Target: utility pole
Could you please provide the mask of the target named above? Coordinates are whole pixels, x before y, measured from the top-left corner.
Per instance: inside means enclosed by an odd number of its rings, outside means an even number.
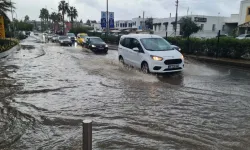
[[[12,35],[15,35],[15,29],[13,17],[13,7],[12,9],[13,4],[12,6],[12,1],[10,0],[11,6],[11,11],[12,19],[12,23],[14,34]],[[16,17],[16,19],[17,19],[17,18]]]
[[[188,6],[187,13],[187,17],[189,12],[189,8]]]
[[[175,25],[175,29],[174,27],[175,31],[175,35],[176,37],[177,26],[177,22],[178,14],[178,10],[179,0],[176,0],[176,12]]]
[[[142,28],[143,32],[145,29],[145,22],[144,18],[145,12],[143,10],[143,21]]]
[[[108,4],[108,0],[107,1],[107,11],[106,24],[106,36],[108,36],[109,30],[109,15]]]

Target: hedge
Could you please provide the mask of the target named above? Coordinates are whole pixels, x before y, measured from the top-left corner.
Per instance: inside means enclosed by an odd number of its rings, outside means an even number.
[[[194,54],[208,56],[215,57],[218,50],[218,57],[231,58],[238,59],[242,58],[243,55],[248,54],[250,53],[250,40],[246,39],[247,40],[241,40],[233,38],[220,38],[220,40],[218,46],[217,45],[217,38],[207,39],[190,38],[188,43],[188,39],[184,38],[179,38],[170,37],[166,38],[171,44],[179,46],[182,50],[182,52],[190,54]]]
[[[10,49],[18,44],[18,41],[16,40],[2,39],[0,39],[0,53]]]

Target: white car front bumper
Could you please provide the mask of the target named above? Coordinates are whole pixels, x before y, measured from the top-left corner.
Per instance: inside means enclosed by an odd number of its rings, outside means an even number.
[[[177,58],[179,59],[167,59],[169,60],[164,59],[163,61],[159,61],[151,60],[149,64],[148,63],[149,67],[149,71],[155,73],[161,73],[174,72],[178,72],[183,70],[184,68],[184,59]]]

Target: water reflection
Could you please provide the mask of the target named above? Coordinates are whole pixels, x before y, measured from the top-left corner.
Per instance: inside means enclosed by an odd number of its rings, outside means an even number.
[[[157,79],[159,79],[159,81],[167,83],[174,85],[178,85],[183,86],[184,84],[184,77],[183,72],[175,72],[173,73],[158,74],[157,76]]]

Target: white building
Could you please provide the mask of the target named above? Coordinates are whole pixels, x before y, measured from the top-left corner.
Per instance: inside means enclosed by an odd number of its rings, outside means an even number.
[[[229,17],[213,16],[189,15],[192,19],[195,22],[203,29],[197,33],[192,35],[192,36],[197,37],[204,37],[208,38],[216,36],[219,30],[221,30],[221,34],[229,34],[234,31],[233,30],[237,28],[238,30],[238,34],[249,33],[250,25],[250,0],[242,0],[240,6],[239,14],[233,14]],[[167,18],[157,18],[153,20],[153,30],[155,34],[162,36],[166,36],[166,34],[169,36],[173,36],[175,35],[174,26],[175,21],[175,17],[171,17]],[[182,32],[180,29],[180,21],[177,26],[177,30],[176,35],[178,36],[182,34]],[[187,16],[178,17],[178,21],[183,17],[187,17]]]
[[[140,17],[136,18],[132,18],[132,20],[119,20],[115,21],[115,28],[118,29],[134,29],[141,30],[143,26],[144,20],[146,20]]]
[[[191,16],[187,16],[191,18],[195,23],[203,29],[199,31],[199,32],[191,36],[198,37],[215,37],[217,34],[219,29],[222,32],[220,33],[225,34],[225,19],[227,19],[227,17],[211,16],[189,15]],[[168,18],[154,19],[153,22],[153,28],[154,34],[156,34],[162,36],[171,36],[175,36],[175,32],[174,28],[175,22],[175,17],[170,17],[172,18]],[[180,28],[180,24],[178,22],[177,27],[176,36],[178,36],[182,35],[182,32]],[[178,21],[180,17],[179,16]]]

